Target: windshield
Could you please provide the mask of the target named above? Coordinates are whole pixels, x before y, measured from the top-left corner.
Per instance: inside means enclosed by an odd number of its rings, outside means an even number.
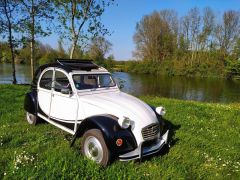
[[[73,79],[75,86],[78,90],[88,89],[103,88],[110,87],[114,87],[116,85],[113,79],[110,74],[75,74],[77,75],[73,75]]]

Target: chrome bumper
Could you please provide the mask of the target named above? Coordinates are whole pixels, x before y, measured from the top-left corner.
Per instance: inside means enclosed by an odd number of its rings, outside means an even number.
[[[164,145],[167,144],[168,144],[169,132],[169,130],[167,130],[167,132],[162,136],[159,139],[158,138],[156,143],[149,147],[142,147],[143,143],[140,144],[135,150],[119,156],[121,162],[122,161],[127,161],[136,159],[140,159],[145,156],[146,156],[159,152]]]

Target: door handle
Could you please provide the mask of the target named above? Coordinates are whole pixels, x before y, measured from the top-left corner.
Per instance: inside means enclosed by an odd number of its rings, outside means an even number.
[[[54,97],[54,94],[52,94],[52,97]]]

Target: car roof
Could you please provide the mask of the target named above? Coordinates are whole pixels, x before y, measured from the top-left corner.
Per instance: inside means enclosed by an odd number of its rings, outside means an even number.
[[[50,67],[55,67],[60,68],[68,72],[68,73],[74,71],[90,71],[94,69],[96,70],[101,69],[101,67],[94,63],[93,60],[81,59],[56,59],[56,61],[55,63],[51,63],[43,65],[39,67],[39,70],[42,71],[47,68]]]
[[[36,70],[32,84],[32,87],[36,87],[38,79],[42,71],[44,71],[44,69],[51,67],[59,68],[64,70],[68,73],[73,72],[85,72],[89,71],[100,72],[106,72],[108,71],[104,68],[94,63],[93,60],[85,59],[61,59],[59,58],[53,63],[46,64],[41,66]]]

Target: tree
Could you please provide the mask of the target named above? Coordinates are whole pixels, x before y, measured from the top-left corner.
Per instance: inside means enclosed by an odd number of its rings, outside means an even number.
[[[22,32],[26,32],[27,38],[28,39],[30,43],[31,57],[31,74],[33,79],[35,68],[35,60],[36,62],[35,55],[35,39],[37,35],[44,36],[48,35],[50,33],[49,29],[43,27],[46,27],[42,25],[43,23],[49,20],[52,20],[53,18],[51,14],[53,10],[52,1],[48,0],[20,0],[22,7],[22,13],[24,17],[24,20],[22,24]]]
[[[203,26],[202,31],[199,36],[199,42],[201,50],[208,50],[210,45],[213,38],[212,35],[213,35],[213,31],[215,27],[215,15],[211,8],[205,8],[203,14]]]
[[[81,46],[83,49],[84,43],[89,39],[89,35],[95,37],[99,35],[103,36],[110,33],[109,32],[100,21],[100,17],[101,17],[106,7],[113,4],[114,0],[83,0],[85,1],[77,0],[68,0],[64,2],[60,0],[55,0],[55,4],[58,10],[58,17],[59,21],[63,28],[61,28],[60,32],[63,38],[67,38],[71,41],[71,45],[70,58],[72,59],[74,55],[78,42],[81,42]]]
[[[134,52],[136,57],[141,59],[154,61],[156,62],[161,61],[168,56],[174,51],[174,47],[176,47],[176,44],[174,32],[172,31],[168,22],[162,17],[160,13],[156,12],[154,12],[150,15],[144,16],[141,20],[141,21],[137,23],[136,28],[136,33],[135,33],[133,38],[136,45],[136,51]]]
[[[11,55],[12,68],[13,84],[16,84],[17,82],[16,78],[15,61],[15,45],[16,47],[15,39],[13,35],[17,30],[17,25],[19,24],[18,11],[18,4],[16,1],[6,0],[1,0],[0,3],[0,32],[3,36],[3,40],[4,39],[6,35],[8,40],[8,45],[10,49]]]
[[[195,59],[195,55],[196,53],[199,49],[199,39],[200,31],[201,19],[200,12],[198,8],[192,8],[188,13],[189,20],[190,24],[190,49],[192,53],[192,55],[191,60],[193,61]],[[193,62],[191,62],[192,65]]]
[[[88,53],[91,58],[99,62],[99,63],[103,63],[103,61],[105,57],[106,53],[107,53],[111,50],[112,44],[107,40],[103,37],[95,37],[97,38],[93,38],[89,47]]]
[[[58,41],[58,57],[61,58],[65,58],[66,57],[66,53],[63,47],[62,42],[63,44],[62,39],[61,39],[59,40]]]
[[[229,11],[224,12],[223,17],[223,22],[218,24],[217,25],[215,29],[215,36],[220,49],[225,54],[226,54],[233,50],[233,47],[236,42],[237,38],[238,39],[240,31],[240,15],[238,11],[229,10]]]

